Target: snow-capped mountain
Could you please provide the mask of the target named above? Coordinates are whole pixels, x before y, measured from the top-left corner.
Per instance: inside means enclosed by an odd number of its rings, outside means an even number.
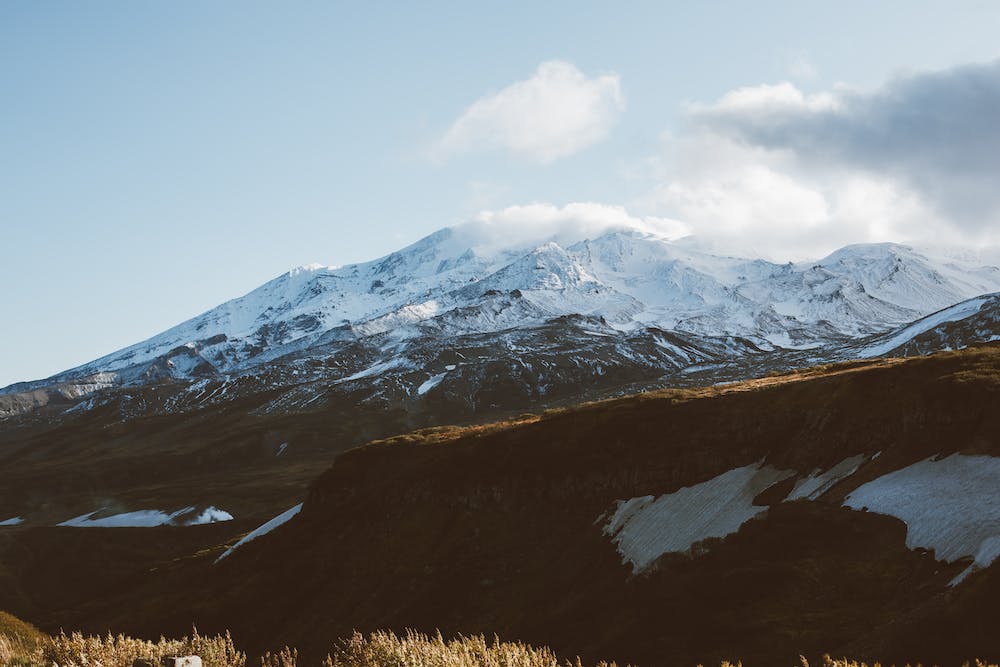
[[[785,264],[708,254],[688,240],[675,241],[643,229],[617,225],[589,239],[566,231],[503,244],[501,231],[479,221],[441,230],[397,252],[371,262],[340,267],[313,265],[295,269],[252,291],[147,340],[46,380],[8,386],[3,411],[10,415],[49,403],[51,398],[72,401],[110,387],[140,387],[163,383],[188,382],[200,394],[213,383],[288,387],[290,396],[277,403],[290,409],[316,398],[316,383],[384,382],[388,376],[405,376],[396,383],[396,393],[417,397],[427,394],[430,378],[455,378],[486,359],[512,366],[582,334],[587,342],[562,352],[563,362],[591,364],[589,375],[604,375],[607,366],[635,366],[644,369],[631,379],[648,379],[707,363],[732,363],[753,354],[814,349],[817,359],[854,339],[878,334],[969,298],[1000,290],[1000,269],[960,260],[933,258],[910,247],[893,244],[847,246],[818,261]],[[699,351],[676,356],[663,341],[674,338]],[[535,392],[545,392],[547,384],[537,368],[527,371]],[[479,351],[471,359],[461,351],[470,345]],[[455,363],[441,363],[450,349]]]
[[[1000,340],[1000,294],[987,294],[963,301],[913,322],[866,341],[861,345],[849,347],[846,351],[849,356],[857,358],[868,358],[884,356],[913,356],[937,351],[962,349],[977,343],[985,343]]]

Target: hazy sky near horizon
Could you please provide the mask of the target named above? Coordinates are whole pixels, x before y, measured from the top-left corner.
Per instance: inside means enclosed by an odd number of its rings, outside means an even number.
[[[293,3],[220,2],[9,2],[0,4],[0,313],[0,385],[41,378],[137,342],[305,263],[342,264],[376,258],[447,225],[523,204],[616,206],[635,217],[664,219],[724,250],[785,260],[817,256],[846,243],[888,240],[979,246],[1000,243],[1000,3],[983,1],[679,3]]]

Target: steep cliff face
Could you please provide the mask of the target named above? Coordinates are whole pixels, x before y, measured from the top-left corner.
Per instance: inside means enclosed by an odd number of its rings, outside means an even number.
[[[323,654],[331,637],[379,627],[487,633],[549,644],[567,655],[610,656],[640,664],[689,664],[734,656],[767,665],[829,650],[898,661],[914,659],[948,661],[1000,652],[996,636],[978,619],[997,620],[986,600],[1000,589],[996,567],[985,562],[954,583],[980,556],[969,551],[991,542],[991,515],[959,503],[908,516],[887,505],[861,507],[850,498],[878,498],[878,489],[924,479],[924,470],[973,471],[1000,459],[1000,348],[989,347],[922,358],[836,365],[796,374],[701,389],[661,391],[479,427],[429,429],[346,452],[315,482],[299,514],[214,564],[222,546],[167,568],[109,602],[50,615],[48,622],[145,632],[179,631],[192,621],[209,630],[228,626],[253,649],[290,643],[312,656]],[[958,481],[983,506],[997,503],[996,491],[971,472]],[[964,525],[962,540],[925,541],[929,528]],[[941,487],[906,487],[916,497],[943,497],[952,481]]]

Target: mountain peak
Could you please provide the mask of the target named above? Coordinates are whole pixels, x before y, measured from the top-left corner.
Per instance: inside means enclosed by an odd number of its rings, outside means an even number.
[[[354,341],[405,327],[406,337],[433,330],[439,339],[471,333],[493,335],[512,327],[542,325],[547,318],[579,315],[602,318],[623,331],[652,327],[704,336],[739,336],[755,346],[816,346],[848,336],[881,332],[973,296],[1000,290],[1000,269],[933,260],[905,245],[890,243],[850,245],[815,263],[785,264],[715,255],[620,214],[603,220],[556,217],[546,224],[518,224],[516,209],[504,219],[486,217],[437,231],[400,250],[370,262],[339,267],[310,264],[292,270],[255,289],[156,336],[53,378],[60,382],[101,372],[118,372],[125,383],[148,379],[153,363],[171,369],[172,378],[181,372],[170,351],[194,343],[200,355],[189,364],[200,372],[239,373],[288,354],[299,354],[349,334]],[[519,298],[482,301],[484,294],[515,295]]]
[[[314,262],[291,269],[288,274],[291,278],[301,274],[312,273],[322,270],[331,270],[337,267],[328,266],[318,262]]]

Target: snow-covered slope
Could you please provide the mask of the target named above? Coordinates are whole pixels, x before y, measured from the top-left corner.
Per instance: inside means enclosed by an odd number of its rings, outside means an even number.
[[[930,351],[960,349],[972,344],[1000,340],[1000,294],[987,294],[957,303],[913,322],[871,339],[861,346],[852,349],[853,356],[864,358],[894,355],[911,355]]]
[[[783,471],[759,463],[731,470],[704,482],[687,487],[655,499],[651,495],[620,502],[604,529],[606,535],[612,536],[624,561],[632,563],[635,573],[644,569],[666,552],[685,552],[696,543],[711,537],[723,537],[735,532],[750,519],[765,511],[765,507],[754,505],[753,500],[758,494],[780,481],[794,475],[794,471]]]
[[[397,252],[371,262],[340,267],[308,266],[295,269],[252,291],[147,340],[51,378],[7,387],[0,414],[17,414],[54,401],[76,401],[102,389],[179,382],[203,389],[215,382],[225,384],[224,395],[244,377],[252,375],[269,387],[301,384],[305,380],[343,383],[367,377],[376,382],[386,371],[423,373],[412,389],[420,397],[439,385],[426,383],[442,371],[426,365],[433,350],[467,336],[494,336],[478,345],[499,351],[508,332],[536,330],[568,316],[594,319],[613,337],[662,341],[665,331],[727,352],[719,358],[698,354],[688,364],[718,362],[751,351],[818,350],[817,360],[833,357],[823,352],[862,336],[879,334],[970,297],[1000,289],[1000,269],[952,259],[933,258],[906,246],[887,244],[848,246],[817,262],[778,264],[758,259],[716,256],[637,227],[613,226],[590,239],[563,229],[558,235],[520,235],[516,242],[504,243],[502,230],[480,221],[441,230]],[[672,363],[663,368],[674,371],[685,364]],[[509,358],[517,359],[518,350],[506,349]]]
[[[975,561],[952,582],[959,583],[972,571],[987,567],[1000,555],[1000,496],[996,491],[996,480],[1000,470],[1000,458],[989,456],[972,456],[953,454],[945,458],[924,460],[871,481],[852,492],[845,501],[846,506],[856,509],[862,508],[900,518],[907,524],[907,547],[935,549],[936,558],[949,562],[965,557],[973,557]]]
[[[257,289],[148,340],[60,375],[60,379],[118,370],[167,356],[164,373],[192,376],[203,363],[223,372],[272,358],[271,352],[338,327],[359,336],[372,335],[426,321],[471,305],[485,292],[520,290],[532,310],[519,314],[521,322],[568,314],[598,315],[622,329],[642,324],[714,335],[741,335],[778,344],[787,341],[787,331],[796,327],[821,327],[825,322],[844,335],[883,330],[972,296],[1000,289],[1000,270],[990,267],[957,269],[953,263],[938,265],[910,248],[889,244],[847,247],[816,263],[789,265],[714,256],[687,249],[655,235],[627,229],[612,230],[593,240],[582,239],[565,247],[552,242],[481,253],[474,225],[445,229],[379,261],[337,268],[312,266],[292,270]],[[463,329],[485,332],[509,327],[513,322],[464,317]]]
[[[74,517],[58,524],[58,526],[84,528],[152,527],[166,525],[185,526],[200,525],[230,520],[234,518],[230,513],[212,506],[199,510],[192,505],[170,513],[159,510],[139,510],[97,517],[94,516],[103,513],[99,510]]]

